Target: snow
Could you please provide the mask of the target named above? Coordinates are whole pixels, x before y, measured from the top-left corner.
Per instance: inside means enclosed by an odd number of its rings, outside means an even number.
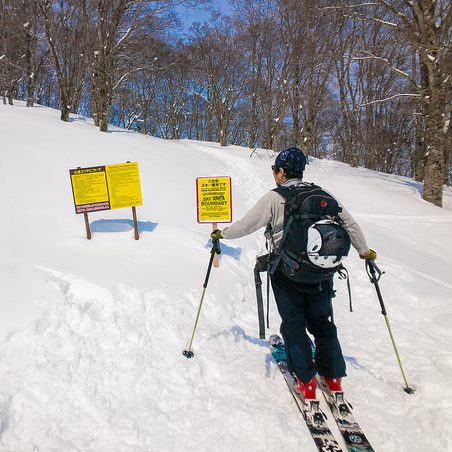
[[[196,224],[195,178],[227,174],[232,177],[234,219],[240,218],[273,184],[269,151],[257,150],[251,159],[247,148],[192,141],[166,141],[115,128],[101,134],[86,117],[72,117],[69,123],[59,121],[59,112],[43,107],[26,108],[20,101],[14,107],[0,105],[0,128],[2,216],[0,227],[0,290],[0,452],[71,452],[204,451],[316,451],[314,445],[263,340],[259,340],[252,269],[256,255],[264,252],[263,230],[240,240],[224,241],[220,267],[211,273],[194,342],[195,358],[188,360],[181,353],[188,346],[208,262],[210,225]],[[377,452],[451,450],[452,397],[449,389],[452,364],[452,190],[446,189],[444,210],[422,201],[419,184],[410,179],[351,167],[337,162],[312,159],[305,176],[336,194],[361,224],[369,243],[379,253],[378,264],[384,272],[380,285],[409,384],[417,389],[415,395],[407,395],[375,292],[356,253],[348,257],[355,311],[349,314],[346,282],[336,281],[335,316],[348,368],[344,386],[360,423]],[[83,217],[74,213],[68,169],[118,163],[139,161],[144,205],[137,208],[141,239],[134,241],[130,208],[90,214],[93,240],[86,240]],[[278,331],[279,317],[272,301],[269,335]]]

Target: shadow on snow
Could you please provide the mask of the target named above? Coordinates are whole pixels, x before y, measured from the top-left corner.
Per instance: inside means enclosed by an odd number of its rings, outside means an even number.
[[[134,229],[133,220],[129,219],[100,219],[90,223],[91,231],[94,233],[112,233],[129,231]],[[150,232],[154,231],[158,224],[148,221],[138,221],[138,226],[139,232]]]
[[[226,245],[222,242],[221,243],[221,250],[222,252],[220,256],[223,255],[229,256],[237,260],[240,260],[241,252],[242,252],[242,248],[237,248]],[[213,241],[209,240],[205,247],[209,249],[209,251],[212,247],[212,242]]]

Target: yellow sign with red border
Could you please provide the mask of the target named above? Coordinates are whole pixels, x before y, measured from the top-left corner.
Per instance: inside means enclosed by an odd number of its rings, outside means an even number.
[[[232,222],[232,189],[231,178],[227,176],[222,176],[218,177],[200,177],[196,179],[197,219],[198,223],[227,223]]]

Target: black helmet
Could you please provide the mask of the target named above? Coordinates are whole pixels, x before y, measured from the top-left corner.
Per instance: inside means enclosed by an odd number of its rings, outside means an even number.
[[[349,235],[343,227],[332,220],[327,219],[318,221],[309,227],[308,232],[307,252],[309,260],[316,266],[324,268],[332,268],[337,267],[348,254],[351,243]]]
[[[299,149],[295,147],[292,147],[287,149],[280,152],[277,156],[275,162],[275,167],[284,169],[292,171],[296,173],[303,173],[306,165],[306,157],[303,152]]]

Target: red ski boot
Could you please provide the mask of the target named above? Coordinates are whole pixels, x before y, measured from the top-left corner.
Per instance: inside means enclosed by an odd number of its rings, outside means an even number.
[[[295,374],[294,376],[294,389],[296,393],[300,395],[303,399],[315,399],[316,397],[316,381],[315,377],[306,383],[303,383]]]
[[[343,391],[342,390],[341,382],[342,378],[328,378],[321,376],[322,379],[326,384],[331,392]]]

